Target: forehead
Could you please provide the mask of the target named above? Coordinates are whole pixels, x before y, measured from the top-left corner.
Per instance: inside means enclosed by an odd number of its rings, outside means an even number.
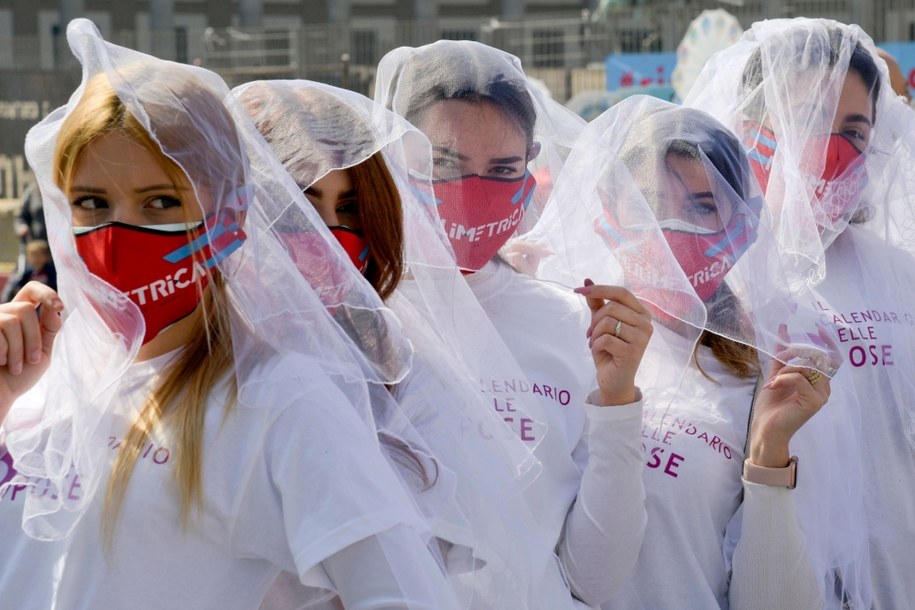
[[[842,118],[846,114],[858,114],[872,119],[873,108],[871,92],[860,75],[855,72],[849,71],[844,81],[837,109],[837,118]]]
[[[706,192],[712,190],[709,178],[706,170],[705,165],[701,159],[693,158],[678,154],[671,153],[666,156],[665,163],[668,170],[668,178],[675,183],[681,184],[690,192]]]
[[[526,136],[519,126],[509,115],[494,104],[486,101],[446,100],[435,103],[425,110],[420,118],[418,126],[429,138],[435,146],[444,147],[468,156],[502,157],[518,155],[523,155],[527,147]]]
[[[334,196],[353,189],[353,182],[348,169],[340,169],[331,171],[316,181],[311,187],[325,196]]]
[[[836,70],[810,69],[790,73],[776,99],[767,100],[768,112],[782,118],[781,122],[793,123],[800,129],[814,130],[811,125],[822,123],[827,125],[842,114],[850,113],[859,114],[872,118],[872,107],[870,91],[859,74],[851,70],[844,73]]]
[[[105,135],[88,144],[80,154],[75,167],[74,180],[86,179],[106,181],[115,180],[121,182],[172,182],[171,177],[160,157],[143,144],[121,132],[114,132]]]

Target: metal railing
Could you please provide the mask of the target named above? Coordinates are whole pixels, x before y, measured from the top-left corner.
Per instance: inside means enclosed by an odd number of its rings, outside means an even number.
[[[507,20],[503,18],[446,18],[409,22],[379,19],[377,24],[365,19],[354,25],[347,23],[308,25],[283,29],[240,30],[233,28],[180,29],[157,37],[154,33],[116,32],[108,37],[114,42],[181,61],[191,61],[227,74],[274,73],[299,77],[342,70],[344,61],[351,67],[373,67],[385,52],[400,45],[418,46],[443,38],[462,38],[476,40],[501,48],[520,57],[526,68],[576,68],[600,61],[609,53],[675,50],[690,21],[706,8],[724,8],[736,16],[745,27],[762,18],[804,15],[858,23],[877,40],[915,40],[915,3],[911,0],[701,0],[662,2],[628,0],[607,3],[604,9],[594,12]],[[30,37],[13,37],[12,52],[0,53],[0,68],[51,69],[61,62],[58,46],[64,44],[59,34],[52,40]]]

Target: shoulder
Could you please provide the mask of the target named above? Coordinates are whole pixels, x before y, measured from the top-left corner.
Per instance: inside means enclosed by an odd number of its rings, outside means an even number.
[[[864,227],[850,225],[836,239],[827,251],[827,265],[833,265],[831,269],[827,266],[827,273],[836,271],[836,265],[840,268],[858,268],[861,273],[869,274],[879,269],[881,275],[898,278],[915,278],[915,257],[913,253],[888,243],[885,239]]]
[[[260,354],[249,354],[245,360],[236,363],[237,400],[241,408],[269,410],[279,412],[303,403],[308,403],[313,411],[334,410],[338,404],[349,402],[342,388],[349,386],[358,388],[363,385],[362,381],[355,378],[350,382],[344,381],[344,377],[332,378],[332,373],[316,356],[292,352],[280,352],[264,349]]]

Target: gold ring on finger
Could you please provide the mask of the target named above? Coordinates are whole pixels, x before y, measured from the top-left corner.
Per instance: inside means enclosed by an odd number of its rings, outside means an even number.
[[[811,374],[807,375],[806,377],[808,381],[811,385],[814,385],[821,379],[822,375],[818,370],[814,370]]]

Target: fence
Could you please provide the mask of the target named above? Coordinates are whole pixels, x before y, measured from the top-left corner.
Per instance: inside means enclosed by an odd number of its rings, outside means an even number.
[[[557,16],[517,19],[453,17],[407,22],[386,18],[361,18],[352,22],[250,30],[179,27],[163,35],[144,31],[104,31],[111,18],[100,13],[97,19],[106,37],[113,42],[170,59],[200,65],[220,73],[232,86],[252,79],[273,78],[307,78],[371,94],[376,63],[389,50],[398,46],[419,46],[442,38],[478,40],[517,55],[530,75],[543,81],[555,99],[563,103],[579,91],[606,88],[604,61],[608,54],[675,50],[689,23],[702,9],[725,7],[745,26],[766,17],[806,15],[859,23],[878,41],[915,40],[915,2],[909,0],[695,0],[641,6],[650,0],[607,0],[599,11]],[[11,205],[30,178],[21,152],[26,129],[51,109],[65,103],[80,77],[59,30],[44,36],[0,39],[0,208]]]

